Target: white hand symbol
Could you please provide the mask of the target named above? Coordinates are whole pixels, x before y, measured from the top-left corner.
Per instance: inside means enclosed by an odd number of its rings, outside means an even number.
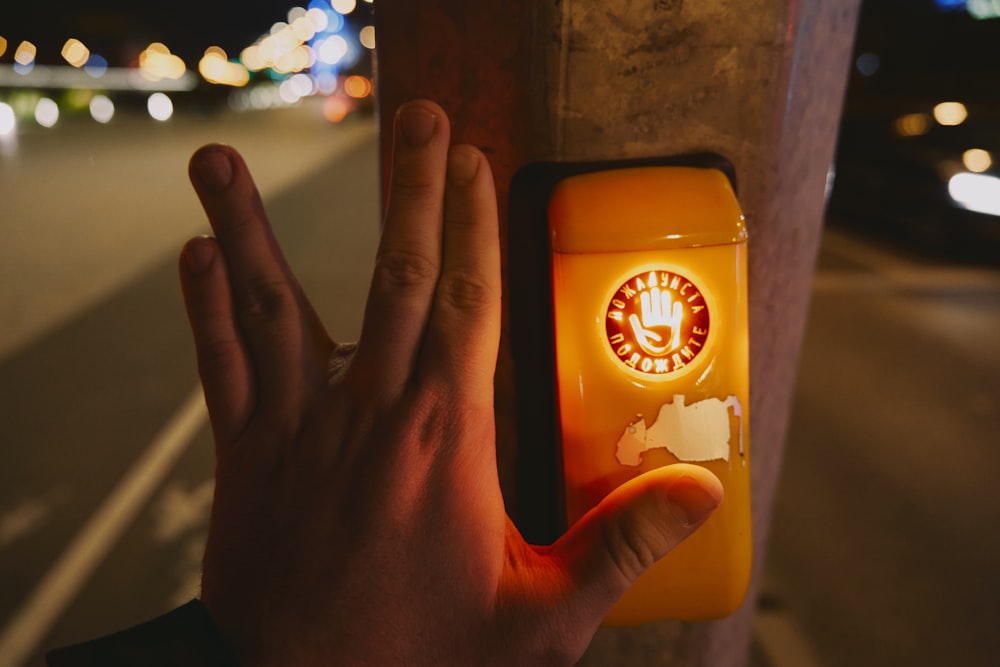
[[[681,327],[683,316],[683,307],[680,301],[672,302],[669,291],[661,291],[657,286],[640,295],[641,319],[635,314],[629,315],[629,321],[638,343],[643,350],[652,355],[661,355],[679,346]],[[663,341],[664,337],[647,327],[669,327],[671,333],[669,343],[662,345],[656,345]]]

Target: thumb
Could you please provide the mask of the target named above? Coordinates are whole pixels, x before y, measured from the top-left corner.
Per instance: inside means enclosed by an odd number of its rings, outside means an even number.
[[[703,524],[723,499],[724,489],[717,477],[707,469],[692,464],[675,464],[650,471],[617,488],[577,522],[553,545],[550,554],[561,561],[575,583],[567,593],[580,599],[572,600],[568,606],[585,617],[577,620],[600,621],[637,578]]]

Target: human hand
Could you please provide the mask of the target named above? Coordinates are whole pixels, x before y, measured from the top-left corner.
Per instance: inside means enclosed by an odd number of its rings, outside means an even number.
[[[436,104],[420,101],[405,105],[397,115],[390,195],[358,349],[331,342],[280,252],[245,164],[235,151],[221,146],[204,147],[191,160],[191,177],[217,237],[192,239],[182,253],[181,278],[216,445],[216,489],[204,566],[202,599],[242,665],[569,664],[579,659],[609,608],[641,573],[700,525],[722,499],[719,480],[700,467],[680,464],[650,472],[617,489],[550,547],[528,546],[505,514],[496,469],[493,388],[500,324],[500,259],[495,195],[488,162],[470,146],[449,147],[449,120]]]

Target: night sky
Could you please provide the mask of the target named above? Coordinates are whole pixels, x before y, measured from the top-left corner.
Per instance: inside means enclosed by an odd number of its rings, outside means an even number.
[[[25,38],[38,46],[38,63],[59,64],[62,44],[71,36],[80,39],[94,52],[105,56],[112,65],[127,65],[141,49],[153,41],[163,42],[175,53],[190,62],[198,60],[208,46],[220,46],[233,56],[268,30],[274,22],[286,20],[289,8],[307,5],[308,0],[105,0],[72,2],[68,0],[2,0],[0,8],[0,35],[15,45]],[[371,5],[359,1],[355,16],[370,14]],[[9,62],[10,53],[2,58]]]

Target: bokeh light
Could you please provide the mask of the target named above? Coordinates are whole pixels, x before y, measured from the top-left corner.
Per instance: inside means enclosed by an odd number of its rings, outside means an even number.
[[[348,49],[348,45],[345,39],[339,35],[332,35],[319,44],[317,58],[322,62],[327,64],[336,65],[347,55]]]
[[[356,0],[330,0],[331,7],[337,12],[343,15],[347,15],[354,11],[356,7]]]
[[[239,87],[245,86],[249,81],[249,73],[246,67],[242,64],[229,61],[227,54],[219,47],[213,46],[206,50],[198,66],[199,72],[206,81],[210,83]]]
[[[940,125],[947,126],[956,126],[961,124],[966,120],[968,113],[965,105],[959,102],[950,101],[940,103],[934,107],[933,112],[934,118]]]
[[[93,97],[89,104],[89,110],[92,118],[99,123],[105,124],[109,122],[113,119],[115,112],[115,107],[113,101],[106,96],[98,94]]]
[[[894,129],[897,135],[903,137],[908,137],[921,136],[925,134],[930,130],[932,123],[931,117],[927,114],[923,113],[913,113],[898,117],[894,123]]]
[[[158,92],[151,95],[147,101],[147,110],[151,117],[159,121],[167,121],[172,117],[174,109],[171,99],[164,93]]]
[[[0,36],[0,56],[1,56],[6,52],[8,44],[7,40],[2,36]]]
[[[340,96],[328,96],[324,101],[323,106],[323,115],[330,123],[338,123],[344,120],[351,110],[352,106],[348,100]]]
[[[149,81],[159,81],[164,79],[173,80],[179,79],[186,73],[186,66],[181,58],[171,53],[169,49],[163,43],[153,42],[139,56],[139,67],[142,77]]]
[[[366,77],[359,75],[353,75],[346,78],[343,87],[346,94],[352,98],[361,99],[367,97],[372,93],[373,87],[371,81]]]
[[[42,97],[38,101],[35,107],[34,114],[35,119],[38,124],[44,127],[49,128],[53,127],[58,121],[59,117],[59,109],[57,103],[53,100],[46,97]]]
[[[976,148],[964,151],[962,159],[963,164],[968,171],[978,173],[985,172],[991,167],[993,163],[991,154],[987,150]]]
[[[374,50],[376,45],[375,36],[375,27],[370,25],[362,28],[359,33],[359,40],[362,45],[370,50]]]
[[[84,66],[84,71],[93,78],[99,78],[107,72],[108,68],[108,62],[103,56],[95,54],[91,54]]]
[[[72,66],[78,68],[82,67],[87,64],[90,57],[90,51],[79,39],[71,38],[66,41],[62,49],[61,54],[66,61]]]
[[[8,136],[14,134],[17,124],[14,109],[9,105],[0,101],[0,136]]]
[[[961,172],[951,177],[948,184],[949,194],[955,202],[967,209],[995,216],[1000,216],[1000,178],[990,175],[965,172]]]
[[[17,64],[24,66],[28,66],[33,64],[37,53],[37,49],[35,45],[28,41],[22,41],[15,52],[14,59]]]

